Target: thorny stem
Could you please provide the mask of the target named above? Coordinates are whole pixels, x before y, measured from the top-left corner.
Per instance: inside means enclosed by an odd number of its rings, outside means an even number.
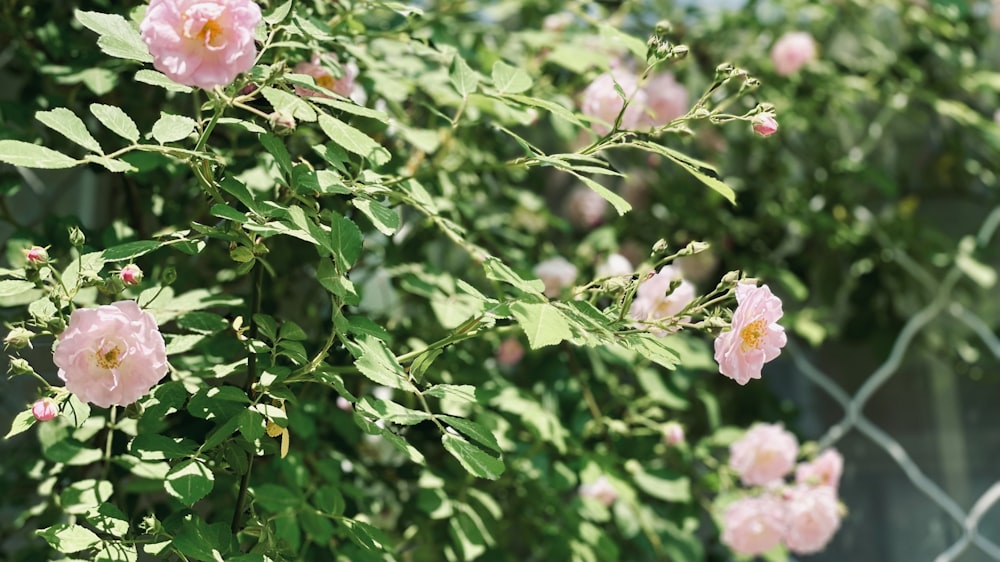
[[[261,309],[261,299],[264,269],[261,264],[257,262],[254,266],[254,277],[251,292],[249,322],[247,334],[248,339],[251,344],[258,334],[258,326],[254,319]],[[241,479],[231,526],[231,531],[235,534],[240,530],[242,514],[255,456],[253,452],[247,452],[247,468]],[[248,354],[247,369],[247,376],[244,387],[245,392],[249,395],[257,379],[257,363],[256,354],[250,350]]]

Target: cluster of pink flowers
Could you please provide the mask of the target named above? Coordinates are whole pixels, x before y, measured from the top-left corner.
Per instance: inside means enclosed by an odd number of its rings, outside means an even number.
[[[777,323],[783,314],[781,300],[772,294],[767,285],[757,286],[751,283],[739,283],[736,288],[737,307],[734,312],[730,330],[724,332],[715,340],[714,347],[715,351],[714,356],[720,367],[720,373],[735,380],[739,385],[744,385],[752,379],[760,379],[763,365],[779,356],[781,348],[788,342],[783,327]]]
[[[323,57],[315,53],[309,62],[300,62],[294,67],[293,72],[313,77],[317,85],[346,98],[350,98],[363,104],[362,100],[356,99],[362,91],[356,87],[355,81],[361,71],[353,61],[342,65],[342,76],[337,79],[323,64]],[[294,90],[299,96],[314,97],[330,97],[320,91],[296,85]],[[337,57],[333,54],[323,55],[336,61]]]
[[[695,286],[683,278],[679,269],[668,265],[663,267],[654,275],[640,284],[637,290],[629,312],[631,317],[641,323],[650,323],[663,319],[675,317],[683,311],[695,298]],[[656,335],[663,336],[675,330],[656,329],[651,331]],[[670,293],[671,284],[678,283],[675,289]],[[679,318],[680,321],[686,321],[686,318]]]
[[[247,71],[254,65],[257,53],[253,31],[262,19],[260,7],[251,0],[151,0],[140,28],[140,35],[147,46],[155,68],[177,83],[208,89],[232,83],[239,74]]]
[[[114,405],[126,406],[145,395],[168,372],[165,343],[154,318],[148,313],[140,309],[135,301],[126,300],[90,309],[77,309],[71,314],[68,326],[60,336],[53,357],[60,378],[65,381],[67,389],[82,400],[105,408]]]
[[[580,109],[584,114],[595,119],[591,126],[595,133],[603,135],[610,131],[619,114],[622,114],[620,128],[625,129],[650,128],[660,127],[685,114],[689,107],[688,91],[669,73],[660,74],[650,79],[644,87],[640,88],[638,77],[626,69],[619,67],[598,76],[583,92]],[[624,94],[624,99],[615,88],[616,82]],[[629,104],[625,108],[626,98]]]
[[[730,464],[745,485],[759,487],[757,495],[744,497],[731,503],[724,512],[722,542],[739,554],[752,556],[761,554],[781,544],[796,554],[810,554],[822,550],[837,531],[842,517],[837,492],[843,468],[843,458],[835,449],[828,449],[812,461],[795,464],[798,448],[798,441],[780,425],[757,424],[730,447]],[[794,470],[796,482],[787,484],[782,480]]]

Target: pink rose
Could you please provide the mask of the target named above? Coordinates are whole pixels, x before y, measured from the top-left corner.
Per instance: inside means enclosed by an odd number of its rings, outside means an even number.
[[[798,447],[797,439],[779,424],[754,424],[743,437],[730,445],[730,459],[729,464],[739,475],[742,482],[748,486],[763,485],[784,477],[794,468]]]
[[[253,31],[262,19],[259,6],[251,0],[151,0],[140,28],[140,34],[154,60],[154,67],[178,83],[207,89],[230,84],[237,75],[250,69],[254,64],[257,54]]]
[[[817,57],[817,50],[815,42],[810,34],[805,32],[788,32],[779,38],[772,48],[771,58],[777,73],[782,76],[787,76],[796,72],[807,63]]]
[[[323,66],[321,56],[315,53],[310,62],[300,62],[294,68],[293,73],[305,74],[313,77],[317,85],[346,98],[351,98],[355,88],[355,80],[360,72],[358,66],[352,62],[341,66],[343,74],[340,78],[335,78],[327,68]],[[294,87],[296,94],[302,96],[329,97],[318,91],[297,85]],[[337,60],[335,55],[330,54],[329,57]]]
[[[53,419],[59,414],[57,406],[50,398],[43,398],[36,401],[32,406],[32,413],[36,420],[40,422],[45,422]]]
[[[592,189],[585,187],[578,187],[571,192],[566,200],[565,206],[567,217],[574,226],[581,229],[592,229],[602,222],[609,204],[604,198]]]
[[[596,134],[603,135],[609,133],[626,102],[614,87],[616,81],[626,96],[630,101],[622,116],[620,127],[624,129],[634,129],[638,126],[643,115],[643,109],[647,103],[647,93],[639,89],[636,77],[624,69],[618,68],[597,77],[584,91],[581,104],[582,113],[597,120],[590,125]]]
[[[769,495],[758,497],[749,497],[738,500],[729,505],[723,514],[723,523],[722,542],[736,553],[749,556],[759,555],[778,545],[785,530],[784,507],[780,499]]]
[[[73,312],[66,330],[60,335],[53,357],[54,363],[59,367],[58,376],[66,382],[66,388],[83,400],[104,408],[114,405],[129,405],[147,393],[168,372],[164,341],[152,316],[141,310],[135,301],[127,300],[91,309],[78,309]]]
[[[810,554],[822,550],[833,536],[839,527],[841,517],[838,503],[834,489],[828,486],[817,486],[799,485],[785,492],[786,527],[783,539],[789,550],[798,554]]]
[[[49,258],[46,249],[38,246],[34,246],[23,251],[25,256],[30,265],[40,265],[46,263]]]
[[[796,483],[828,486],[837,490],[842,473],[844,461],[842,455],[834,449],[828,449],[810,462],[800,463],[796,469]]]
[[[752,129],[758,134],[765,137],[772,135],[778,130],[778,124],[773,114],[768,112],[760,113],[753,117],[751,121]]]
[[[640,322],[654,322],[661,319],[675,317],[685,309],[695,298],[695,287],[683,278],[678,268],[668,265],[663,267],[653,276],[639,285],[629,313],[632,318]],[[655,329],[652,333],[658,336],[667,336],[668,331]],[[680,283],[671,293],[667,294],[671,286],[675,281]],[[681,322],[686,318],[680,318]]]
[[[563,288],[571,286],[575,281],[577,277],[578,271],[574,265],[564,258],[560,256],[545,260],[536,265],[533,272],[537,277],[543,281],[544,287],[544,294],[550,298],[554,298],[559,296]]]
[[[130,286],[139,284],[143,277],[143,273],[141,269],[134,264],[129,264],[123,267],[119,273],[120,278],[124,284]]]
[[[596,274],[597,278],[603,278],[630,275],[634,274],[634,268],[628,258],[618,253],[614,253],[607,256],[606,260],[596,266]]]
[[[765,284],[759,287],[748,283],[739,283],[736,288],[737,307],[733,315],[731,329],[719,335],[714,343],[715,352],[714,356],[720,367],[721,374],[733,379],[740,385],[744,385],[751,379],[759,379],[764,363],[771,361],[780,355],[780,350],[787,342],[783,327],[776,323],[783,315],[781,300],[773,295]]]
[[[587,497],[595,499],[604,505],[609,507],[618,499],[618,494],[606,477],[602,475],[598,479],[593,482],[580,486],[578,493],[580,497]]]
[[[666,125],[675,119],[686,114],[689,108],[689,96],[685,87],[677,82],[672,73],[663,73],[652,78],[644,87],[647,99],[646,110],[643,115],[643,124],[652,127],[658,127]]]

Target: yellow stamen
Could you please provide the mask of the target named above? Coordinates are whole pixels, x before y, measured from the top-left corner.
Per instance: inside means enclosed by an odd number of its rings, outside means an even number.
[[[96,357],[97,365],[104,369],[113,369],[118,367],[122,363],[121,354],[121,349],[116,346],[107,351],[97,350]]]
[[[760,349],[766,329],[766,320],[762,318],[749,323],[741,330],[739,335],[742,341],[741,346],[741,351],[745,353],[751,350]]]

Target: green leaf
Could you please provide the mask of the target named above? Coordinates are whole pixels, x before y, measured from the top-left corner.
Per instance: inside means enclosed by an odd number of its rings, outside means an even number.
[[[365,336],[357,340],[361,351],[360,357],[354,362],[361,373],[374,382],[391,388],[405,390],[411,392],[416,392],[416,388],[409,381],[402,367],[383,341],[372,336]]]
[[[586,185],[600,195],[612,205],[620,216],[628,212],[632,209],[631,205],[623,198],[594,180],[572,170],[567,170],[579,179]]]
[[[199,445],[190,439],[182,438],[173,438],[156,434],[142,434],[135,437],[130,444],[130,451],[141,460],[157,460],[181,458],[195,454]]]
[[[312,107],[298,96],[270,87],[263,87],[260,92],[268,101],[277,112],[285,113],[292,116],[297,119],[311,122],[317,120],[317,113]]]
[[[255,503],[259,504],[272,512],[279,512],[288,509],[296,509],[300,507],[303,502],[302,498],[296,495],[293,490],[286,487],[274,484],[262,484],[252,488],[252,494]]]
[[[682,167],[698,180],[724,197],[733,205],[736,201],[735,193],[730,187],[710,173],[718,175],[717,171],[710,165],[671,148],[647,141],[636,141],[622,146],[632,146],[644,149],[666,157]]]
[[[292,170],[292,164],[291,157],[285,144],[280,138],[272,134],[264,134],[259,137],[260,142],[264,147],[275,159],[279,167],[287,176],[291,176]]]
[[[482,425],[467,419],[445,415],[439,415],[438,418],[444,421],[450,426],[464,434],[481,445],[500,453],[501,449],[494,435],[489,429]]]
[[[93,562],[138,562],[138,553],[135,546],[129,542],[123,541],[103,541],[101,547],[94,556]]]
[[[375,167],[380,166],[390,161],[391,157],[390,152],[368,136],[357,129],[325,113],[320,113],[319,122],[321,128],[330,139],[346,150],[369,160]]]
[[[62,491],[59,496],[60,504],[65,513],[74,514],[84,514],[96,509],[111,497],[113,490],[112,484],[107,481],[98,481],[91,478],[74,482]]]
[[[6,298],[18,295],[36,288],[33,282],[21,280],[4,280],[0,282],[0,298]]]
[[[179,115],[174,115],[161,112],[161,116],[152,127],[152,137],[162,144],[178,141],[187,138],[194,130],[196,126],[196,122],[192,119],[188,117]]]
[[[471,403],[476,402],[476,388],[471,385],[438,384],[424,391],[425,395],[433,396],[439,398]]]
[[[277,7],[269,14],[263,17],[264,21],[270,25],[276,25],[285,19],[291,11],[293,0],[288,0]]]
[[[114,57],[144,62],[154,62],[138,32],[124,17],[118,15],[76,10],[75,17],[81,24],[99,35],[98,45],[104,53]]]
[[[154,70],[144,69],[136,72],[135,77],[135,81],[157,86],[171,92],[188,93],[192,92],[194,88],[184,85],[178,84],[165,75]]]
[[[492,70],[492,78],[494,85],[500,93],[507,94],[514,94],[523,92],[529,89],[532,85],[532,80],[528,74],[519,68],[510,65],[502,61],[498,61],[494,63]]]
[[[453,63],[450,76],[451,83],[459,94],[464,98],[476,91],[479,81],[479,75],[471,69],[465,60],[460,56],[456,54]]]
[[[0,162],[23,167],[43,169],[57,169],[70,168],[78,165],[82,162],[72,158],[60,152],[44,147],[17,140],[0,140]]]
[[[355,405],[356,410],[373,418],[382,420],[401,425],[413,425],[432,418],[431,414],[425,411],[410,409],[390,400],[375,399],[368,396],[364,396]]]
[[[48,127],[61,134],[71,141],[84,147],[94,152],[103,153],[102,148],[90,133],[85,124],[74,112],[64,107],[60,107],[47,111],[40,111],[35,113],[35,118]]]
[[[190,507],[196,502],[206,496],[212,489],[214,485],[214,473],[210,470],[198,459],[191,459],[180,463],[171,469],[167,474],[165,484],[166,491],[185,505]]]
[[[489,257],[483,263],[487,278],[506,283],[524,292],[541,297],[544,289],[544,283],[538,279],[525,280],[499,259],[494,257]]]
[[[101,532],[107,534],[120,538],[124,538],[129,530],[129,524],[126,516],[119,508],[112,504],[108,503],[103,503],[97,511],[87,515],[87,522]]]
[[[30,409],[21,412],[16,415],[13,421],[11,428],[5,436],[4,439],[8,439],[29,429],[36,421]]]
[[[47,542],[55,549],[65,554],[69,554],[88,549],[100,542],[100,538],[95,533],[81,526],[60,523],[48,528],[37,530],[36,534]]]
[[[105,249],[101,254],[101,256],[105,262],[112,262],[129,261],[158,249],[164,245],[163,241],[141,240],[122,244]]]
[[[209,525],[195,515],[186,515],[180,526],[180,530],[172,541],[175,548],[188,557],[194,560],[207,561],[221,561],[231,559],[227,556],[234,548],[234,539],[227,523],[217,523]]]
[[[661,338],[649,333],[638,333],[634,334],[630,334],[621,341],[622,345],[634,351],[640,355],[660,365],[669,369],[674,369],[678,363],[679,359],[675,351],[666,344],[667,337]]]
[[[363,236],[358,226],[352,221],[338,214],[332,215],[330,239],[332,240],[334,257],[336,261],[337,268],[342,272],[347,272],[360,256],[363,240]]]
[[[222,204],[216,204],[211,207],[210,211],[212,215],[220,218],[224,218],[240,224],[246,223],[250,220],[245,213],[239,211],[228,205]]]
[[[102,156],[92,155],[86,155],[83,160],[89,162],[98,164],[110,171],[116,173],[133,172],[138,169],[131,164],[123,160],[115,159]]]
[[[615,46],[622,45],[626,47],[638,61],[645,61],[648,48],[646,42],[625,33],[610,24],[604,23],[598,26],[601,35],[607,43]]]
[[[338,487],[330,484],[317,488],[312,497],[312,504],[329,516],[336,517],[342,515],[346,506],[344,498]]]
[[[121,109],[115,106],[94,103],[90,105],[90,112],[108,129],[131,142],[136,143],[140,137],[140,133],[134,121]]]
[[[626,462],[626,468],[631,474],[633,480],[640,489],[650,496],[669,502],[691,502],[690,482],[687,477],[678,472],[665,470],[653,471],[646,471],[639,462],[633,459]]]
[[[559,343],[572,337],[572,332],[569,328],[568,320],[556,307],[549,303],[536,303],[514,302],[510,308],[512,313],[519,323],[527,336],[532,350]]]
[[[396,211],[378,202],[362,197],[358,197],[353,200],[354,206],[360,210],[371,220],[376,229],[387,236],[393,235],[397,230],[400,223],[400,219]]]
[[[482,478],[493,480],[499,479],[505,468],[502,460],[495,458],[478,447],[470,443],[461,437],[445,432],[442,436],[442,443],[447,451],[453,455],[470,474]]]

